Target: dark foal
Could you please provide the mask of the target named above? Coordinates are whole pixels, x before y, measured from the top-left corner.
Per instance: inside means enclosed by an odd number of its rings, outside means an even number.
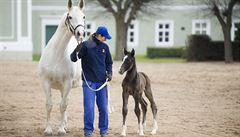
[[[157,111],[157,107],[154,101],[154,100],[151,89],[150,80],[147,75],[142,72],[137,72],[136,64],[134,54],[135,56],[135,52],[134,48],[131,52],[129,52],[125,49],[124,48],[124,53],[125,57],[124,58],[121,66],[119,72],[121,75],[125,72],[127,71],[126,75],[122,83],[122,88],[123,90],[122,94],[123,104],[122,110],[123,120],[123,127],[121,135],[126,137],[126,127],[127,129],[126,122],[126,118],[128,110],[127,106],[128,102],[129,95],[132,95],[134,99],[135,103],[135,108],[134,110],[138,120],[139,128],[139,135],[144,135],[144,132],[143,132],[145,124],[147,108],[147,103],[142,96],[143,92],[144,92],[146,97],[147,97],[151,104],[151,107],[153,115],[154,122],[153,123],[153,128],[151,134],[156,134],[156,132],[158,128],[156,119]],[[141,105],[141,107],[143,115],[142,122],[140,116],[141,116],[141,112],[139,106],[139,102]]]

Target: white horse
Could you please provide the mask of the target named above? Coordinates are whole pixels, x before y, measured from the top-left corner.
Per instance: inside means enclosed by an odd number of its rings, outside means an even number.
[[[58,27],[55,33],[50,40],[44,50],[39,63],[39,71],[42,82],[43,88],[45,92],[46,96],[47,123],[46,128],[44,132],[45,135],[52,135],[52,130],[50,118],[50,114],[53,106],[51,95],[51,88],[57,89],[61,91],[61,95],[62,99],[60,105],[61,119],[60,126],[58,130],[58,135],[62,135],[66,134],[66,129],[67,119],[66,110],[68,103],[68,95],[72,87],[78,87],[80,83],[80,66],[79,61],[75,64],[71,62],[68,49],[68,44],[72,36],[74,36],[78,42],[81,42],[83,39],[85,24],[85,16],[83,12],[84,4],[84,0],[80,0],[78,6],[72,6],[72,1],[68,0],[68,12],[64,14]]]

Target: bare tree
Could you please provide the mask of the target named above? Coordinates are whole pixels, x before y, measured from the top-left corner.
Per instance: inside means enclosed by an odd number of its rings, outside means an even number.
[[[128,27],[131,23],[132,20],[136,19],[138,14],[141,12],[148,12],[144,10],[150,5],[154,5],[154,2],[158,3],[164,0],[96,0],[100,5],[106,9],[106,11],[112,14],[115,20],[116,26],[116,39],[115,60],[121,60],[123,56],[123,52],[122,54],[123,48],[127,48],[127,35]]]
[[[208,7],[209,11],[216,17],[219,22],[221,26],[224,38],[224,45],[225,61],[226,63],[230,63],[233,62],[232,48],[231,39],[231,35],[232,19],[234,8],[234,6],[240,3],[240,0],[204,0],[205,3]]]

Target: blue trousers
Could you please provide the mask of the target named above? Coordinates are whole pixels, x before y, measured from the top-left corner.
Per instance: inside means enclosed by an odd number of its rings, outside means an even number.
[[[102,89],[98,91],[93,91],[90,89],[89,89],[84,80],[83,85],[83,89],[84,115],[84,132],[91,135],[94,129],[94,114],[95,114],[94,110],[95,102],[95,97],[96,99],[96,103],[98,108],[99,114],[99,119],[98,126],[100,130],[100,134],[104,134],[108,132],[108,97],[107,86],[106,86]],[[103,83],[95,83],[88,81],[89,86],[91,86],[91,88],[96,89],[100,87]]]

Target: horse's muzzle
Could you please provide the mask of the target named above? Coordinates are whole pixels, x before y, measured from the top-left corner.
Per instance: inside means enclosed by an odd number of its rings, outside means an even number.
[[[75,36],[76,39],[78,43],[81,43],[83,41],[83,37],[81,36]]]

